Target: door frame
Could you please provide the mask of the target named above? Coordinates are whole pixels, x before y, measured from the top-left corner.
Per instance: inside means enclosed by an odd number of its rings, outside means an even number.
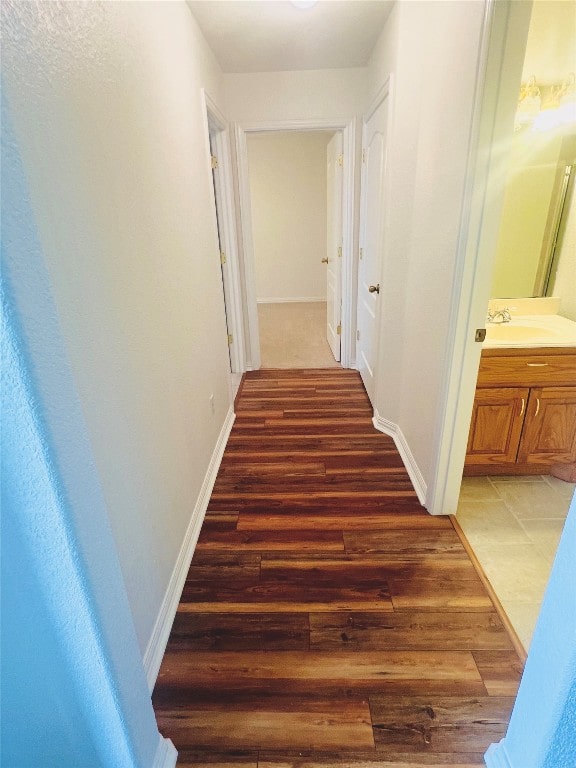
[[[224,284],[224,298],[229,332],[233,337],[233,343],[229,346],[231,373],[239,375],[246,370],[243,311],[236,229],[236,217],[234,201],[234,193],[228,122],[208,92],[202,88],[202,100],[206,122],[207,159],[211,164],[210,136],[212,138],[218,160],[219,177],[214,179],[214,191],[222,222],[215,208],[216,224],[219,230],[222,249],[226,255],[226,262],[221,265]]]
[[[342,344],[341,329],[342,295],[341,259],[338,255],[338,251],[342,252],[341,238],[342,234],[342,193],[343,181],[342,176],[343,138],[341,132],[335,132],[328,142],[326,149],[326,167],[327,171],[326,188],[327,211],[326,242],[326,253],[323,258],[326,262],[326,283],[325,287],[326,305],[326,331],[328,343],[336,362],[340,362],[342,354],[341,350]],[[334,223],[334,212],[338,216]],[[336,242],[332,241],[336,233]]]
[[[244,274],[244,287],[247,318],[247,370],[256,370],[261,366],[255,279],[255,265],[248,164],[247,135],[252,133],[333,131],[342,133],[344,161],[342,180],[342,266],[341,367],[350,368],[353,364],[355,347],[354,330],[355,326],[353,285],[354,267],[354,198],[356,118],[342,120],[290,120],[242,124],[234,123],[234,131],[237,168],[239,211],[239,237],[242,245]]]
[[[481,345],[474,340],[476,329],[485,326],[504,191],[501,175],[506,172],[506,154],[503,149],[512,134],[532,6],[530,1],[521,3],[486,0],[482,42],[478,62],[478,80],[469,146],[468,168],[463,199],[458,248],[459,255],[454,277],[444,376],[444,397],[438,412],[434,440],[435,465],[426,499],[426,507],[431,514],[456,514],[460,490],[481,350]]]

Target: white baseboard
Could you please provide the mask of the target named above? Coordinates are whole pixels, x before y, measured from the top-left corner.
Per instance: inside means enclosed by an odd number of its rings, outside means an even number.
[[[149,642],[144,655],[143,663],[150,691],[152,691],[158,674],[187,574],[220,464],[235,417],[232,405],[224,422],[215,447],[198,497],[171,577]]]
[[[380,416],[375,409],[373,420],[374,427],[378,430],[392,437],[399,452],[419,500],[423,507],[425,506],[427,491],[427,485],[407,442],[406,439],[398,425]]]
[[[161,737],[157,748],[152,768],[175,768],[177,760],[178,753],[172,741],[169,739]]]
[[[239,373],[231,373],[231,387],[232,401],[236,398],[242,379],[243,374]]]
[[[319,297],[301,297],[279,298],[267,298],[257,299],[257,304],[265,304],[288,303],[317,303],[321,302],[326,303],[326,295]]]
[[[514,768],[505,749],[504,739],[497,743],[491,744],[484,756],[484,758],[487,768]]]

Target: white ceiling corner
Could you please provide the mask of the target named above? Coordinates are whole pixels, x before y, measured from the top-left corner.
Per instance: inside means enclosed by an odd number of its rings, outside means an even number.
[[[295,8],[289,0],[188,0],[188,4],[224,73],[236,73],[362,67],[367,64],[375,44],[393,5],[393,0],[321,0],[312,8],[305,10]]]

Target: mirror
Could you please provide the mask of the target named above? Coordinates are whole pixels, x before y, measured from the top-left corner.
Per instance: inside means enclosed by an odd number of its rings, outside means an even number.
[[[492,298],[524,298],[551,295],[555,274],[559,266],[558,237],[576,173],[576,134],[566,135],[553,130],[540,132],[527,128],[516,131],[514,135],[511,149],[509,170],[504,198],[491,293]]]
[[[576,77],[574,69],[574,48],[576,40],[574,22],[574,4],[566,2],[533,2],[529,26],[512,145],[503,149],[504,160],[509,161],[499,239],[496,250],[491,298],[525,298],[546,295],[546,282],[550,286],[556,269],[560,280],[555,289],[555,295],[574,295],[574,238],[572,232],[576,215],[574,208],[576,198],[573,178],[566,187],[565,167],[576,162]],[[556,233],[564,233],[566,221],[570,222],[568,235],[556,250],[556,259],[551,268]],[[561,263],[557,271],[558,258]]]

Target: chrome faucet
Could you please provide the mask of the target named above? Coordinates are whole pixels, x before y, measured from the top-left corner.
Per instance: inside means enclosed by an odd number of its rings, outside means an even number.
[[[511,315],[510,311],[507,307],[499,310],[489,311],[487,315],[487,322],[495,324],[500,324],[507,323],[511,321]]]

